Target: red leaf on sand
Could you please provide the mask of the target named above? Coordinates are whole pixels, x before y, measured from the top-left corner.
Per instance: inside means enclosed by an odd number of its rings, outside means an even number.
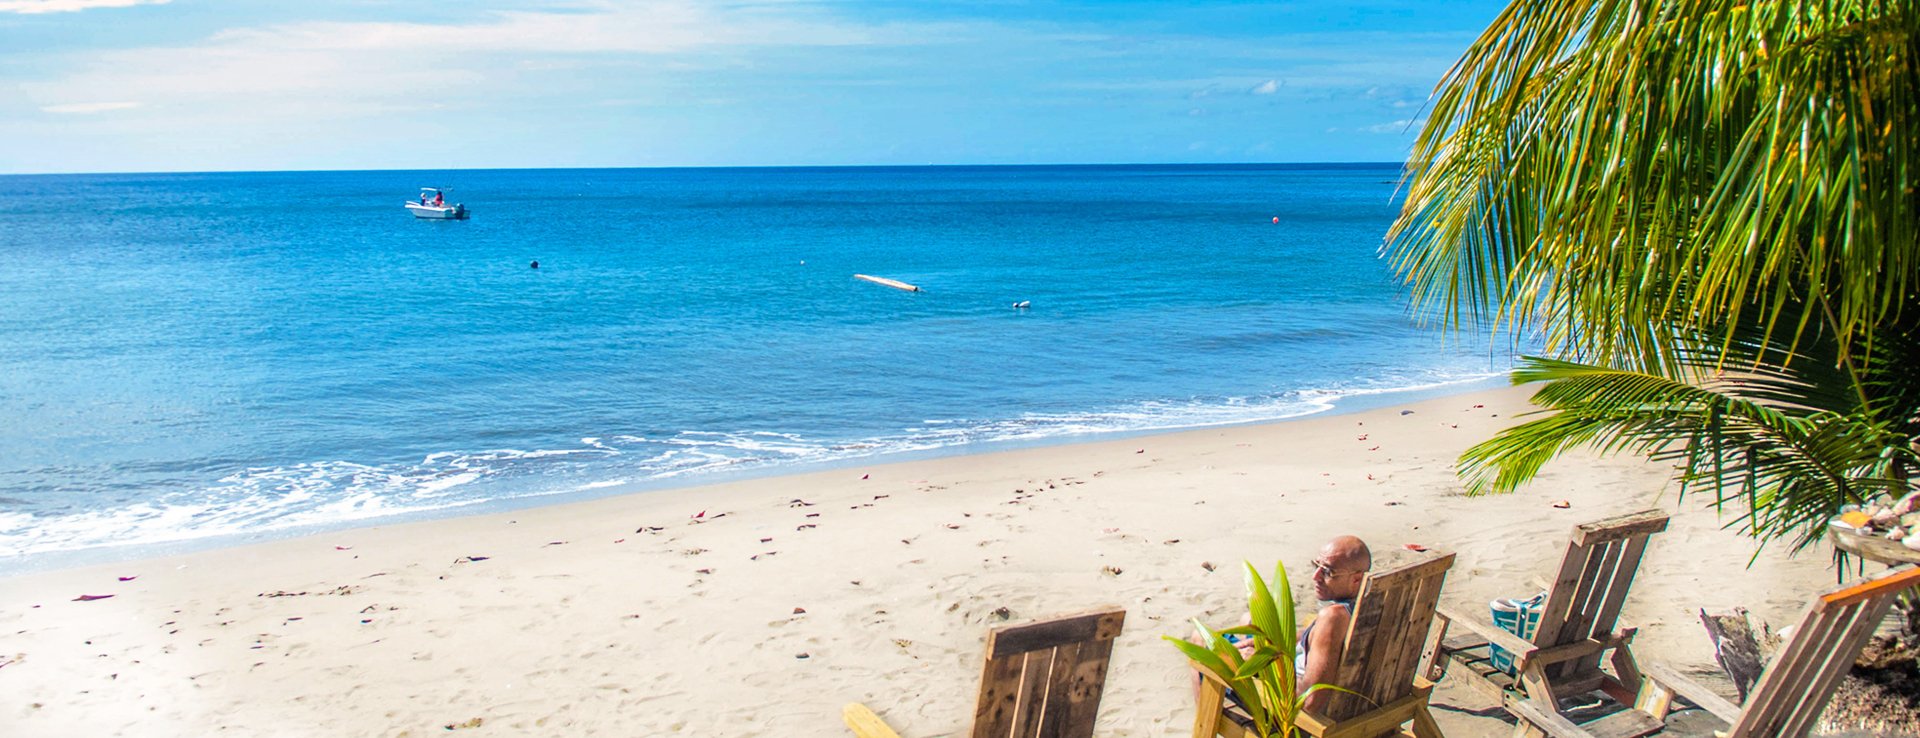
[[[137,575],[133,576],[124,576],[118,577],[118,581],[123,582],[133,581],[133,580],[137,579]]]
[[[707,511],[703,510],[691,517],[696,519],[704,517]]]
[[[338,551],[345,551],[353,549],[351,546],[341,546],[337,545],[333,548]]]
[[[1405,549],[1417,552],[1424,552],[1428,550],[1428,548],[1420,544],[1412,543],[1403,544]]]
[[[612,542],[616,544],[623,543],[625,539],[625,538],[620,538],[622,539],[617,539]]]
[[[864,474],[860,479],[865,480],[869,479],[870,475],[871,474]]]
[[[1553,502],[1551,507],[1562,509],[1566,509],[1571,507],[1570,501],[1564,500]]]
[[[105,595],[97,595],[83,594],[73,599],[72,601],[79,602],[86,602],[106,599],[116,596],[111,594]]]
[[[1136,450],[1135,454],[1143,454],[1145,450],[1146,449],[1143,448]]]

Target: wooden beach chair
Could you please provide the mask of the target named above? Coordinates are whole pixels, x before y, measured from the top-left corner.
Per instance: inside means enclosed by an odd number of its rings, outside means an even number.
[[[1525,639],[1492,624],[1486,617],[1474,617],[1448,607],[1439,607],[1438,643],[1426,676],[1437,681],[1444,671],[1458,676],[1500,703],[1521,720],[1515,736],[1539,735],[1542,730],[1531,717],[1513,708],[1522,699],[1561,718],[1558,722],[1573,724],[1559,713],[1560,700],[1600,691],[1624,706],[1633,706],[1643,678],[1629,646],[1636,629],[1614,628],[1650,536],[1667,528],[1669,514],[1653,509],[1576,526],[1554,579],[1541,587],[1548,592],[1534,636]],[[1660,731],[1664,721],[1644,710],[1627,709],[1587,723],[1591,735],[1632,738]],[[1493,665],[1490,643],[1512,654],[1515,677]],[[1602,657],[1610,649],[1613,674],[1601,670]],[[1468,632],[1448,637],[1451,626],[1458,626]]]
[[[1813,729],[1839,681],[1849,669],[1899,594],[1920,585],[1920,569],[1904,566],[1826,592],[1813,600],[1789,639],[1763,674],[1742,708],[1658,662],[1645,665],[1647,685],[1641,696],[1642,707],[1657,718],[1664,718],[1676,694],[1731,724],[1722,735],[1728,738],[1801,738]],[[1577,727],[1527,700],[1515,706],[1529,713],[1553,736],[1578,736]]]
[[[1419,738],[1444,738],[1428,709],[1428,700],[1433,684],[1418,675],[1427,662],[1424,651],[1443,580],[1455,557],[1446,552],[1367,575],[1356,599],[1335,684],[1356,694],[1334,693],[1323,713],[1302,713],[1296,727],[1302,732],[1321,738],[1375,738],[1388,735],[1410,735]],[[1193,735],[1197,738],[1252,736],[1250,718],[1239,707],[1227,705],[1227,686],[1210,673],[1195,666],[1202,678]]]
[[[1090,738],[1093,734],[1113,640],[1122,630],[1125,614],[1122,608],[1106,608],[1027,623],[997,626],[989,631],[986,644],[986,659],[972,730],[967,735],[976,738]],[[899,738],[898,734],[862,703],[851,703],[842,710],[845,723],[860,738]]]

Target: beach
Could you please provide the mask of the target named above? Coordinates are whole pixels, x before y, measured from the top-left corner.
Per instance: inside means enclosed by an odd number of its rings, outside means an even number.
[[[1666,469],[1635,459],[1565,455],[1518,495],[1466,498],[1452,468],[1458,453],[1528,411],[1527,388],[1506,388],[1302,419],[834,469],[473,516],[347,530],[253,545],[0,578],[0,732],[9,735],[655,735],[842,736],[841,706],[864,701],[907,737],[963,734],[973,712],[985,633],[990,626],[1113,604],[1128,610],[1114,650],[1097,735],[1183,736],[1193,715],[1186,663],[1161,637],[1190,634],[1189,619],[1228,625],[1244,616],[1241,560],[1266,571],[1284,561],[1306,607],[1308,562],[1328,537],[1351,532],[1372,544],[1378,566],[1421,547],[1458,554],[1441,603],[1483,612],[1489,598],[1527,594],[1527,578],[1550,574],[1575,524],[1654,507],[1674,513],[1669,530],[1654,537],[1622,617],[1639,629],[1635,653],[1697,674],[1718,673],[1696,611],[1745,607],[1776,627],[1793,622],[1811,594],[1835,582],[1824,547],[1789,558],[1783,545],[1759,554],[1698,496],[1678,501]],[[1493,735],[1510,731],[1490,702],[1447,678],[1435,693],[1436,717],[1450,736]]]

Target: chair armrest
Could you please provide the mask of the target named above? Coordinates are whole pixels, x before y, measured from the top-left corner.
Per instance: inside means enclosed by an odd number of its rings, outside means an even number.
[[[1658,662],[1648,662],[1640,665],[1643,676],[1653,681],[1660,686],[1692,702],[1730,724],[1738,722],[1742,711],[1740,707],[1666,665]]]
[[[859,738],[899,738],[901,737],[870,709],[861,703],[849,703],[843,709],[843,720],[848,727]]]
[[[1453,624],[1463,627],[1486,639],[1491,643],[1513,653],[1518,660],[1529,657],[1539,649],[1536,645],[1492,624],[1481,621],[1443,606],[1436,609]]]

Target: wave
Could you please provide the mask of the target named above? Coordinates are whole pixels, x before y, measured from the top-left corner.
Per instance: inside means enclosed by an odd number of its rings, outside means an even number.
[[[397,516],[431,513],[524,498],[612,491],[642,485],[687,482],[727,472],[778,469],[961,447],[1026,444],[1122,433],[1150,432],[1281,420],[1324,412],[1351,398],[1438,389],[1481,382],[1499,373],[1479,373],[1358,386],[1286,391],[1271,395],[1145,401],[1114,409],[1084,412],[1029,413],[1003,418],[929,418],[893,433],[841,440],[768,430],[689,430],[661,434],[589,436],[566,448],[431,453],[413,464],[375,466],[340,460],[244,469],[201,488],[164,493],[151,500],[95,511],[53,513],[0,512],[0,558],[110,547],[167,544],[215,537],[326,529]]]

